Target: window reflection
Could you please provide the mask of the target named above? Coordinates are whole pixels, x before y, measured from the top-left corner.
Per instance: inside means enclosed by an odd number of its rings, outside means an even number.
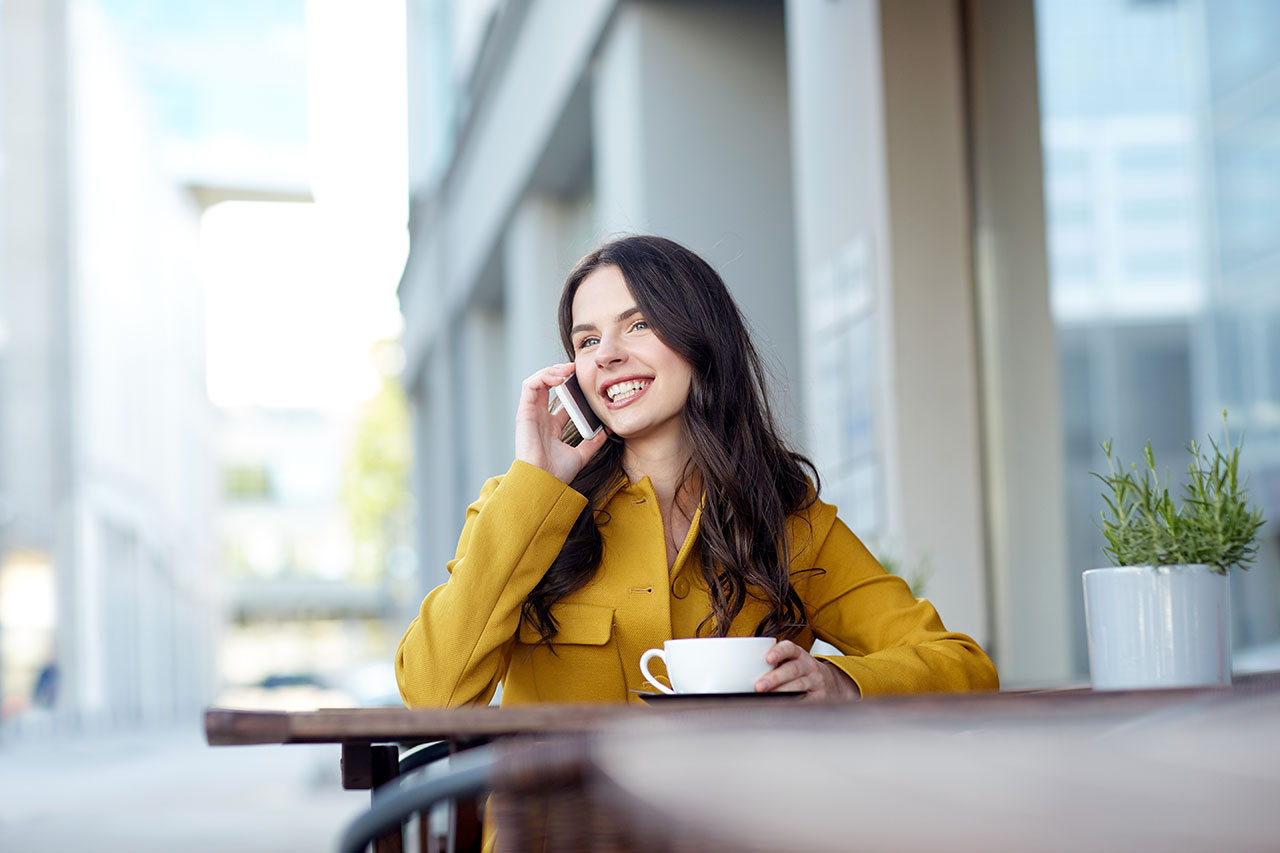
[[[1276,566],[1280,504],[1280,2],[1259,0],[1036,0],[1052,312],[1060,346],[1067,460],[1072,572],[1104,563],[1096,521],[1101,505],[1096,482],[1087,473],[1104,467],[1098,443],[1111,438],[1124,459],[1133,459],[1147,439],[1176,475],[1187,441],[1220,434],[1221,410],[1229,409],[1232,430],[1246,432],[1244,462],[1251,472],[1251,493],[1269,518],[1258,566],[1233,576],[1237,664],[1269,654],[1272,665],[1280,661],[1280,575]],[[1076,639],[1077,668],[1084,672],[1086,657],[1082,628]],[[1075,626],[1084,625],[1077,582]]]

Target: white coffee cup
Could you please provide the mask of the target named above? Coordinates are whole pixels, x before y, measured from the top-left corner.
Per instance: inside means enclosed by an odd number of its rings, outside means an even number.
[[[640,667],[645,679],[659,690],[668,694],[709,693],[755,693],[755,681],[774,668],[764,659],[768,651],[777,641],[768,637],[731,637],[678,639],[665,641],[662,649],[649,649],[640,658]],[[660,683],[649,670],[649,662],[656,657],[664,661],[672,687]]]

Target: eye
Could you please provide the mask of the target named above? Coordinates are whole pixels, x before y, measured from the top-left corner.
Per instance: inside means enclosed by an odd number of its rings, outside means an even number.
[[[633,323],[632,327],[631,327],[633,331],[637,331],[648,330],[650,327],[647,321],[643,320],[638,320]]]
[[[577,349],[581,350],[589,346],[597,344],[599,342],[599,338],[595,336],[586,336],[579,340],[577,344]]]

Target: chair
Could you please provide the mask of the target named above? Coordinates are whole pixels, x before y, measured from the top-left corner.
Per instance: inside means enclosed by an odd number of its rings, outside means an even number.
[[[608,809],[594,808],[583,786],[588,740],[582,736],[567,736],[540,741],[515,739],[473,748],[454,758],[461,766],[440,777],[408,780],[379,789],[369,810],[354,820],[342,834],[339,846],[340,853],[360,853],[371,841],[399,830],[408,818],[445,801],[471,799],[491,791],[493,812],[488,819],[500,827],[504,842],[512,849],[540,848],[551,842],[551,849],[592,849],[586,842],[593,837],[604,839],[614,836],[616,818]],[[406,755],[406,763],[429,760],[427,756],[420,759]],[[592,812],[600,819],[583,821]],[[608,844],[601,849],[628,849]]]
[[[443,741],[438,741],[415,746],[399,754],[398,769],[400,777],[448,757],[451,752],[450,743]]]
[[[402,826],[405,821],[416,813],[429,811],[434,805],[444,801],[476,796],[486,789],[494,759],[493,746],[468,750],[466,765],[443,776],[385,786],[375,794],[370,809],[350,823],[339,840],[339,853],[360,853],[374,840]],[[426,745],[430,749],[412,750],[401,761],[402,772],[424,766],[449,754],[448,744],[435,743]]]

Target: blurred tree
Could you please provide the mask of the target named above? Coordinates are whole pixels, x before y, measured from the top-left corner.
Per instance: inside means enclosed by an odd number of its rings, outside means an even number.
[[[341,500],[355,545],[355,578],[369,582],[384,580],[389,561],[394,549],[408,543],[411,501],[410,486],[411,450],[409,409],[407,399],[397,378],[402,360],[398,340],[383,340],[374,345],[373,358],[381,376],[380,390],[364,405],[344,467]]]
[[[924,597],[924,588],[931,573],[928,568],[927,561],[922,559],[916,563],[914,567],[907,568],[905,572],[903,562],[889,550],[878,556],[878,560],[883,568],[890,574],[902,577],[908,584],[912,595],[918,598]]]
[[[274,488],[269,470],[263,465],[231,464],[223,468],[222,475],[224,497],[231,501],[271,500],[274,496]]]

